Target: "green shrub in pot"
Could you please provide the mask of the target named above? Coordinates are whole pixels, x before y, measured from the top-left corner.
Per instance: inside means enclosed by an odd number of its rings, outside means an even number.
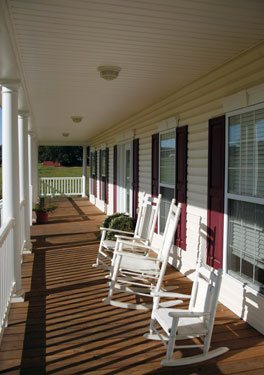
[[[102,224],[103,227],[108,228],[114,229],[131,232],[133,233],[135,228],[136,223],[135,219],[127,215],[120,213],[115,213],[115,214],[107,216],[104,220]],[[115,239],[115,232],[108,232],[106,236],[106,239],[113,240]]]

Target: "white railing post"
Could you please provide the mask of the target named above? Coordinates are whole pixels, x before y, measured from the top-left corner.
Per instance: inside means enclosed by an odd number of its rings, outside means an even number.
[[[13,264],[14,270],[15,286],[12,301],[24,301],[24,291],[22,290],[21,275],[21,260],[20,237],[20,230],[21,226],[20,221],[20,208],[19,175],[18,142],[18,119],[17,115],[18,105],[18,83],[10,83],[7,82],[2,84],[2,141],[3,145],[2,166],[2,173],[3,177],[2,181],[3,201],[3,226],[11,218],[15,218],[15,225],[13,231],[13,242],[12,240],[13,249],[9,249],[14,252],[14,260]]]
[[[23,220],[23,225],[21,225],[22,233],[22,251],[25,253],[30,253],[32,249],[32,245],[30,239],[30,209],[29,186],[29,174],[28,151],[28,134],[27,136],[28,128],[28,120],[29,112],[25,111],[20,111],[18,116],[19,146],[19,166],[20,188],[20,203],[24,205],[21,206],[21,220]]]
[[[82,197],[87,197],[86,190],[87,171],[87,145],[83,146],[83,155],[82,172]]]

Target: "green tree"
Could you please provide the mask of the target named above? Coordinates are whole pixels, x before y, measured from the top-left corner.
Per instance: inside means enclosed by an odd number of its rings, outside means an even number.
[[[83,149],[81,146],[40,146],[39,149],[39,162],[47,161],[60,162],[62,166],[63,165],[68,166],[78,166],[82,165]]]

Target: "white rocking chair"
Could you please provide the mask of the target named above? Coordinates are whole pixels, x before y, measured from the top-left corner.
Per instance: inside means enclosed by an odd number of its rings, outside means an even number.
[[[144,193],[142,202],[139,207],[138,215],[135,229],[134,233],[113,229],[101,227],[100,230],[102,231],[100,243],[96,263],[92,265],[95,267],[100,267],[109,271],[111,267],[110,265],[112,261],[112,257],[116,243],[116,240],[110,240],[106,239],[107,232],[112,232],[117,234],[125,239],[136,240],[142,244],[148,245],[151,243],[155,229],[158,214],[161,200],[161,195],[154,198]]]
[[[180,215],[181,209],[181,203],[177,207],[173,198],[170,208],[163,236],[161,247],[157,249],[147,245],[135,243],[118,238],[111,273],[111,279],[108,296],[104,301],[114,306],[118,307],[131,309],[150,310],[152,307],[152,303],[129,303],[112,299],[115,291],[119,292],[123,292],[143,297],[148,297],[152,298],[151,291],[160,291],[162,287],[163,278],[165,274],[169,256]],[[134,249],[134,253],[122,250],[128,246]],[[149,251],[152,250],[158,253],[157,257],[150,256]],[[142,249],[146,251],[148,255],[136,253]],[[170,306],[180,302],[173,303],[169,302]],[[169,304],[166,301],[166,306]]]
[[[161,364],[165,366],[178,366],[196,363],[216,357],[228,351],[228,347],[222,347],[209,351],[215,316],[222,275],[222,270],[209,270],[208,267],[201,266],[201,261],[199,259],[193,284],[191,296],[177,293],[153,292],[154,302],[150,325],[150,333],[145,334],[144,337],[155,340],[161,340],[167,349],[166,359],[161,361]],[[186,298],[190,299],[188,310],[181,309],[163,308],[160,302],[160,297],[179,298]],[[172,358],[174,349],[193,349],[195,348],[203,348],[202,354],[195,355],[181,358]],[[201,338],[201,344],[177,345],[177,341],[196,338]],[[156,322],[162,328],[163,334],[156,327]]]

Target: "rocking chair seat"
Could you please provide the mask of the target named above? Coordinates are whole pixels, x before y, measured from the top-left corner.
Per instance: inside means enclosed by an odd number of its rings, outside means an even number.
[[[125,256],[122,257],[120,265],[120,269],[129,271],[135,271],[136,268],[137,273],[141,273],[146,275],[148,274],[152,275],[155,274],[160,271],[160,267],[158,259],[152,257],[144,256],[138,256],[133,254],[129,254],[123,253]],[[123,254],[119,251],[119,255]]]
[[[114,240],[104,240],[103,243],[104,248],[106,248],[108,250],[112,250],[115,246],[116,241]]]
[[[204,323],[202,318],[197,317],[189,318],[184,317],[180,317],[177,328],[177,335],[187,337],[193,337],[206,335],[208,331]],[[161,308],[153,311],[153,316],[168,335],[170,331],[172,326],[173,317],[169,314],[171,313],[180,312],[184,312],[184,310],[178,310],[170,308]]]

